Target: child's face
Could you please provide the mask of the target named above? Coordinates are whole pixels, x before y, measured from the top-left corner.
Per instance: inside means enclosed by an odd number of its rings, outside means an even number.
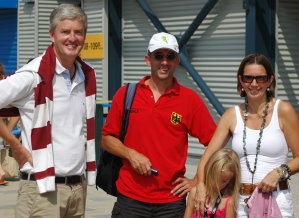
[[[220,190],[224,189],[229,183],[234,176],[234,173],[226,169],[224,170],[222,170],[221,173],[219,184],[219,186]]]

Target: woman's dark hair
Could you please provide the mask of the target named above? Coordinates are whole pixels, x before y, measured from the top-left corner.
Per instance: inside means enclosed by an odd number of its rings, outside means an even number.
[[[268,98],[269,97],[273,97],[275,93],[276,82],[275,75],[271,62],[263,55],[262,54],[254,53],[256,54],[251,54],[245,57],[240,64],[239,67],[237,74],[237,90],[239,94],[241,97],[245,97],[246,96],[246,92],[244,91],[242,91],[242,86],[240,82],[240,75],[241,77],[244,73],[244,67],[250,64],[256,64],[261,65],[265,68],[268,78],[272,78],[270,77],[273,76],[273,80],[269,87],[269,91],[267,91]]]

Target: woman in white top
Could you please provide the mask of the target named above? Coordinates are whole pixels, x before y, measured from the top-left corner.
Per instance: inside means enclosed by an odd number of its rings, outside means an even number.
[[[241,187],[237,212],[237,217],[248,217],[249,210],[246,203],[255,188],[257,188],[264,193],[270,193],[276,199],[281,213],[284,218],[289,217],[293,217],[293,206],[291,193],[288,184],[289,177],[299,171],[299,124],[297,114],[291,104],[274,98],[274,93],[276,84],[275,75],[271,64],[267,58],[260,54],[252,54],[245,57],[240,64],[237,75],[237,89],[241,97],[244,97],[244,103],[229,109],[224,113],[219,122],[215,133],[198,165],[197,174],[197,191],[194,199],[196,208],[202,213],[205,202],[204,167],[212,154],[224,146],[232,136],[232,147],[238,154],[240,158],[241,170]],[[288,162],[288,151],[292,152],[293,158]]]

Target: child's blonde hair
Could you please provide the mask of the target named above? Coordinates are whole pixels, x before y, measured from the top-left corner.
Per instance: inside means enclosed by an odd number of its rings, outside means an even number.
[[[205,181],[207,198],[206,198],[209,203],[212,199],[216,199],[219,196],[232,196],[234,207],[236,210],[236,204],[238,195],[240,188],[241,183],[240,172],[240,160],[238,154],[230,148],[223,148],[213,154],[208,162],[205,167]],[[226,187],[221,190],[219,188],[219,182],[221,179],[221,172],[225,170],[229,171],[233,173],[233,177],[232,178]]]

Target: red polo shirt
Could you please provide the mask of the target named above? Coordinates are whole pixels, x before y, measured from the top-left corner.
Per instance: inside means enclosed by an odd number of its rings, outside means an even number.
[[[174,85],[172,89],[165,93],[155,103],[152,92],[145,82],[150,77],[144,77],[138,84],[135,97],[132,105],[127,132],[124,143],[128,147],[132,148],[148,157],[152,163],[152,167],[159,169],[159,176],[142,176],[135,172],[128,161],[124,159],[117,184],[118,191],[122,194],[128,197],[139,201],[151,203],[164,203],[173,202],[181,199],[170,192],[176,185],[172,183],[178,178],[184,176],[186,170],[185,165],[187,157],[188,143],[188,134],[197,138],[201,144],[207,145],[215,131],[216,125],[205,104],[196,92],[181,85],[174,78]],[[125,86],[122,86],[117,92],[113,98],[111,107],[102,130],[102,135],[113,135],[118,137],[120,132],[123,109],[125,90]]]

